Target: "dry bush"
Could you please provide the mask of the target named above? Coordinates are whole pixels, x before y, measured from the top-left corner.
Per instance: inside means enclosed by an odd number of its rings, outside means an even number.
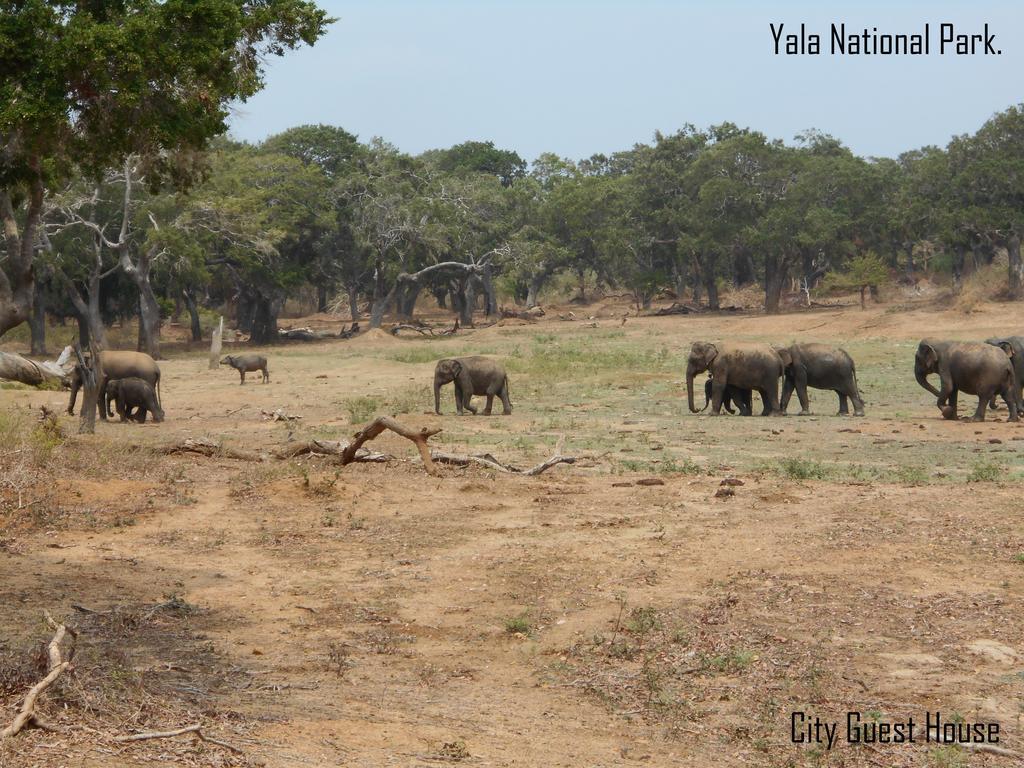
[[[1006,265],[993,264],[984,266],[970,274],[962,281],[961,290],[956,296],[954,303],[955,309],[964,314],[970,314],[979,309],[982,304],[990,301],[1004,299],[1008,289]]]

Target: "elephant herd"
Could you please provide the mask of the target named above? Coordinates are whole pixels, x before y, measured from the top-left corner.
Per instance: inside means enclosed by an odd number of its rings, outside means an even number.
[[[753,414],[752,394],[756,391],[762,400],[762,415],[784,415],[795,390],[802,415],[810,414],[807,388],[831,390],[838,396],[840,416],[849,414],[851,402],[854,416],[864,416],[864,407],[853,359],[845,350],[821,343],[792,344],[786,347],[752,343],[717,343],[696,340],[690,348],[686,373],[687,396],[690,412],[698,413],[710,406],[712,415],[720,415],[722,408],[748,417]],[[917,382],[937,398],[937,406],[945,419],[956,419],[958,392],[977,396],[980,400],[972,421],[984,421],[986,408],[996,408],[996,396],[1002,397],[1008,407],[1009,421],[1018,421],[1024,410],[1024,335],[973,342],[922,340],[917,348],[914,368]],[[112,403],[122,419],[145,422],[148,412],[157,423],[165,418],[160,399],[160,368],[150,356],[141,352],[101,351],[102,374],[97,405],[102,419],[113,416]],[[502,363],[486,356],[441,359],[436,365],[433,379],[434,411],[440,415],[440,389],[453,382],[457,414],[479,412],[471,403],[474,395],[487,398],[483,414],[491,415],[494,398],[501,398],[504,416],[512,413],[507,371]],[[267,361],[261,354],[228,355],[220,362],[239,371],[242,386],[247,372],[260,371],[264,383],[270,382]],[[698,410],[694,401],[694,378],[707,371],[704,406]],[[82,381],[78,368],[72,373],[68,414],[72,413]],[[929,383],[928,376],[938,374],[939,389]]]
[[[858,386],[854,361],[845,350],[824,344],[810,343],[779,347],[766,344],[721,344],[699,341],[693,343],[688,359],[686,378],[688,403],[691,412],[703,411],[710,403],[712,414],[719,415],[723,407],[732,414],[734,403],[741,415],[752,416],[752,391],[758,391],[763,405],[762,415],[784,415],[795,389],[801,406],[800,415],[809,414],[807,387],[834,391],[839,399],[839,415],[847,415],[852,401],[854,415],[864,416],[864,403]],[[937,398],[937,406],[945,419],[957,418],[957,396],[960,391],[977,396],[980,400],[972,421],[984,421],[986,408],[996,408],[996,397],[1001,396],[1007,405],[1009,421],[1018,421],[1024,410],[1024,336],[991,338],[983,342],[960,342],[925,339],[920,342],[915,357],[915,375],[918,383]],[[705,387],[705,405],[699,410],[694,403],[694,378],[705,371],[710,375]],[[932,373],[939,376],[940,388],[935,388],[927,379]],[[783,382],[780,396],[779,379]]]

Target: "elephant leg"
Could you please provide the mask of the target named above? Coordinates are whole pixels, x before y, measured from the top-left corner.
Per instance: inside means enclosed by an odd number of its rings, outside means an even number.
[[[494,397],[494,394],[486,394],[486,404],[482,415],[491,415]]]
[[[848,402],[848,398],[846,394],[842,391],[836,390],[839,398],[839,408],[838,415],[849,415]]]
[[[752,403],[753,391],[749,389],[741,389],[738,402],[738,406],[740,415],[748,417],[752,416]]]
[[[503,404],[503,415],[510,415],[512,412],[512,406],[509,398],[507,381],[502,384],[499,394]]]
[[[106,402],[106,393],[108,380],[105,374],[99,386],[99,390],[97,396],[97,406],[101,420],[103,421],[107,421],[107,416],[105,404]]]
[[[464,410],[463,405],[464,399],[462,391],[458,381],[455,381],[454,384],[456,411],[459,416],[464,415]]]
[[[980,395],[978,406],[974,415],[972,416],[971,421],[976,422],[981,422],[985,421],[986,407],[994,395],[990,394]]]
[[[765,389],[756,389],[762,401],[762,409],[761,416],[767,416],[771,415],[771,409],[769,404],[770,398]]]
[[[726,384],[717,377],[712,379],[712,409],[710,415],[718,416],[720,414],[726,388]]]
[[[263,381],[264,384],[269,383],[270,379],[268,370],[264,369],[262,369],[262,373]]]
[[[1019,421],[1018,407],[1018,403],[1015,399],[1015,392],[1016,386],[1012,384],[1005,387],[1001,394],[1007,406],[1009,414],[1008,421]]]
[[[810,415],[809,402],[807,392],[807,379],[805,369],[801,366],[794,366],[794,384],[801,407],[800,415]]]
[[[144,406],[139,406],[136,418],[139,423],[145,423],[147,418],[147,408]]]
[[[780,407],[782,412],[786,413],[790,399],[794,390],[794,383],[791,376],[788,372],[784,378],[784,382],[780,400]]]
[[[779,406],[779,400],[778,381],[776,377],[770,380],[766,389],[762,394],[763,399],[767,395],[764,407],[767,415],[783,415]],[[800,381],[798,377],[797,382],[797,393],[801,400],[801,404],[803,408],[801,415],[809,413],[806,407],[806,388],[801,392]]]
[[[244,370],[240,370],[240,386],[245,384],[245,372]]]
[[[850,383],[848,387],[847,395],[852,401],[854,409],[854,416],[862,417],[865,415],[864,410],[864,403],[861,397],[855,380]]]
[[[464,401],[463,405],[464,409],[470,411],[474,415],[478,415],[478,409],[472,405],[472,391],[465,393]]]

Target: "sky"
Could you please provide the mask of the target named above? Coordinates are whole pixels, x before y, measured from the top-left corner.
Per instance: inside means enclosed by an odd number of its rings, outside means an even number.
[[[859,155],[892,157],[923,145],[945,145],[952,136],[975,131],[992,114],[1024,100],[1024,3],[1019,0],[846,2],[607,0],[321,0],[318,4],[339,19],[316,45],[269,60],[265,90],[236,108],[230,123],[233,137],[255,142],[293,126],[310,123],[337,124],[366,141],[377,135],[411,154],[471,140],[491,141],[531,161],[544,151],[575,159],[629,148],[689,123],[701,127],[729,121],[787,141],[810,127],[834,135]],[[912,35],[930,23],[933,48],[937,46],[940,23],[954,23],[957,33],[981,34],[986,21],[1001,55],[901,57],[829,56],[830,25],[845,22],[849,32],[877,27],[879,31]],[[801,24],[822,36],[822,56],[776,56],[770,23],[784,24],[784,33],[797,32]]]

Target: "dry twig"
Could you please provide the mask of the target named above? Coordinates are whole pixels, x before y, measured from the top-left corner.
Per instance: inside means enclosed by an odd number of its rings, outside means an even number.
[[[48,646],[49,666],[47,675],[32,687],[26,696],[19,713],[11,724],[0,732],[0,739],[7,738],[15,735],[28,726],[33,726],[48,730],[53,729],[35,713],[35,705],[38,698],[70,665],[74,647],[65,661],[59,645],[69,631],[64,624],[57,624],[47,611],[45,615],[48,624],[56,631]],[[70,632],[74,638],[74,631]]]
[[[220,746],[236,754],[244,754],[242,750],[223,741],[207,736],[203,733],[199,724],[195,724],[172,731],[152,731],[124,736],[115,737],[114,741],[121,743],[132,742],[154,739],[174,737],[187,734],[193,734],[202,741]]]

